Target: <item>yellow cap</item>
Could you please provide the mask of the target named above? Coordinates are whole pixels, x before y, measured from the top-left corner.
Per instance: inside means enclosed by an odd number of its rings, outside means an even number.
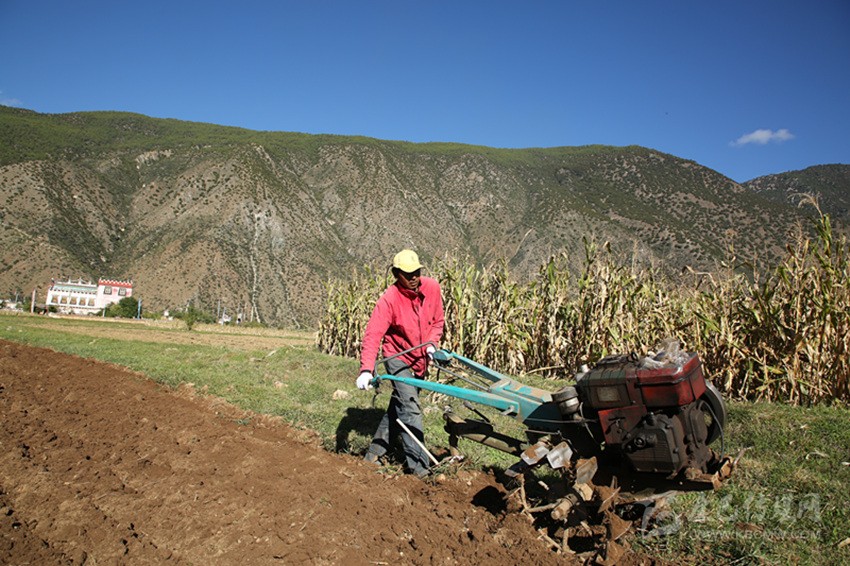
[[[413,250],[405,249],[395,255],[393,261],[393,267],[405,272],[410,273],[422,268],[422,266],[419,261],[418,255]]]

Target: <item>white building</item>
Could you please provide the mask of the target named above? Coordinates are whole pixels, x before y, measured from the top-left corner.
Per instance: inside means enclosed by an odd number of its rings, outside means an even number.
[[[118,301],[133,294],[133,284],[131,280],[126,281],[107,279],[99,279],[97,284],[80,279],[76,281],[58,281],[52,280],[47,292],[46,307],[54,306],[59,312],[78,314],[93,314]]]

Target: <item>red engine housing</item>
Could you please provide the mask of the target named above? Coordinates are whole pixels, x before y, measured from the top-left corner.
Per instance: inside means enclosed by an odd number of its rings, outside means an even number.
[[[607,450],[619,450],[637,471],[662,472],[673,475],[687,467],[704,468],[711,457],[706,441],[708,433],[704,415],[698,405],[698,400],[705,394],[707,386],[697,354],[691,352],[677,365],[667,365],[654,369],[647,369],[640,366],[635,356],[614,356],[603,359],[579,380],[576,387],[583,405],[582,410],[586,418],[591,411],[596,413]]]

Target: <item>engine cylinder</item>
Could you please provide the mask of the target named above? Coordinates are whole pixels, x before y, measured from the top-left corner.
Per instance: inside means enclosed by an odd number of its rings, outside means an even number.
[[[572,386],[565,386],[564,388],[552,394],[552,399],[556,404],[561,414],[566,417],[575,414],[579,408],[580,402],[576,388]]]

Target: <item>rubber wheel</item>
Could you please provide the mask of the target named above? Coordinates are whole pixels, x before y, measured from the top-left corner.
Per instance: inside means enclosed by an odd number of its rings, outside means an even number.
[[[708,414],[710,418],[710,422],[708,426],[706,444],[710,444],[716,440],[721,436],[727,420],[727,414],[724,402],[720,393],[712,383],[707,381],[707,391],[699,398],[704,405],[701,407],[704,413]]]

